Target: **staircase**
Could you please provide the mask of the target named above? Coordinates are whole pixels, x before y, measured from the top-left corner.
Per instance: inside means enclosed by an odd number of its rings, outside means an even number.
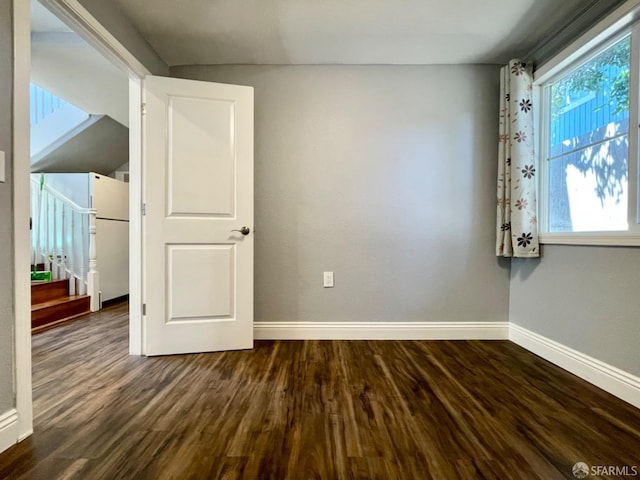
[[[77,317],[100,308],[99,276],[97,270],[95,237],[96,209],[80,206],[58,190],[49,187],[44,181],[44,175],[31,175],[31,191],[32,311],[32,330],[39,330]],[[31,156],[32,172],[35,165],[50,166],[47,162],[50,156],[95,124],[100,119],[91,116],[36,85],[30,86],[31,121]]]
[[[56,280],[41,282],[32,282],[31,289],[31,317],[32,331],[36,332],[60,323],[66,322],[88,313],[90,313],[90,297],[87,295],[71,295],[69,289],[69,279]]]
[[[96,256],[95,233],[96,210],[81,207],[57,191],[44,184],[43,177],[32,174],[31,189],[32,246],[32,284],[31,288],[32,300],[32,331],[36,331],[77,317],[100,308],[100,296]]]

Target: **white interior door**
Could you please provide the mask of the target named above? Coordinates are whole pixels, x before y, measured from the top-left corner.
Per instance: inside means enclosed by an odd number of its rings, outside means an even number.
[[[145,353],[151,355],[186,353],[253,348],[253,88],[249,87],[149,76],[144,79],[143,100],[146,109],[143,118],[143,195],[145,206],[143,221],[144,240],[143,293],[146,310],[144,323]]]

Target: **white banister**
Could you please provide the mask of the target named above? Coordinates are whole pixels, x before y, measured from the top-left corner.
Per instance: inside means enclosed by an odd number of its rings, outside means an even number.
[[[73,273],[76,265],[76,252],[74,243],[73,239],[75,235],[73,235],[75,223],[74,224],[75,216],[73,210],[70,210],[67,219],[67,235],[71,235],[71,250],[68,254],[67,268],[69,273],[69,295],[76,295],[77,291],[77,284],[76,279]]]
[[[77,258],[77,269],[79,278],[84,279],[86,270],[85,265],[85,257],[86,259],[85,250],[87,244],[84,240],[88,238],[88,218],[81,214],[77,225],[77,229],[80,233],[79,235],[75,235],[75,247],[78,253]],[[80,284],[78,293],[82,295],[87,294],[87,285],[83,280]]]
[[[90,311],[96,311],[100,309],[99,275],[97,263],[96,232],[96,224],[97,210],[81,207],[67,197],[32,177],[31,181],[32,189],[32,258],[34,265],[41,263],[51,272],[54,279],[69,279],[70,294],[90,295]]]
[[[97,209],[90,209],[89,216],[89,270],[87,276],[87,284],[88,292],[91,298],[91,311],[93,312],[100,309],[99,282],[99,274],[97,268],[96,230],[96,223]]]

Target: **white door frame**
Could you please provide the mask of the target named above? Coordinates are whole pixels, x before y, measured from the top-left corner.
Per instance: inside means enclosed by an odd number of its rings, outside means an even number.
[[[14,269],[15,355],[14,359],[17,420],[17,441],[21,440],[32,434],[33,428],[31,362],[31,343],[30,278],[26,275],[31,263],[29,220],[30,214],[30,129],[29,108],[30,54],[30,7],[29,0],[13,0],[14,46],[13,159],[13,187]]]
[[[29,119],[30,46],[30,0],[13,0],[14,52],[13,164],[14,247],[15,368],[15,380],[18,441],[33,434],[31,361],[30,280],[24,272],[29,272],[30,260],[29,203],[30,146]],[[141,90],[143,78],[151,72],[133,55],[76,0],[39,0],[87,42],[130,75],[130,236],[130,301],[129,324],[130,354],[143,355],[142,276],[142,164],[141,137],[142,133]]]

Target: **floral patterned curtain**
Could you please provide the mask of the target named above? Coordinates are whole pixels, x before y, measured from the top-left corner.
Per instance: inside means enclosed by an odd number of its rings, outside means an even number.
[[[513,60],[501,70],[501,85],[497,198],[497,232],[496,255],[507,257],[539,257],[539,252],[536,209],[536,178],[532,102],[532,68],[519,60]]]

